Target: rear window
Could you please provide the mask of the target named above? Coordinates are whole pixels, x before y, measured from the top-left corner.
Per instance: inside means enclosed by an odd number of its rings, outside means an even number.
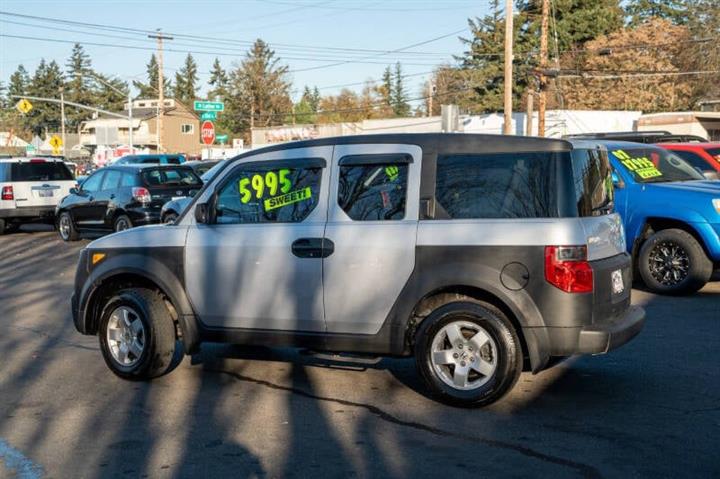
[[[30,182],[53,181],[71,181],[74,179],[72,173],[63,162],[48,162],[44,161],[36,162],[19,162],[10,164],[10,181],[15,182]]]
[[[720,162],[720,148],[707,148],[706,151],[718,161]]]
[[[654,147],[638,148],[617,149],[610,152],[618,160],[624,170],[632,176],[634,180],[640,183],[656,183],[682,181],[705,180],[704,176],[698,172],[688,163],[670,151]]]
[[[559,153],[537,152],[531,153],[511,153],[447,156],[438,158],[436,182],[437,218],[469,219],[482,218],[524,218],[559,217],[557,193],[557,173]]]
[[[147,170],[142,173],[143,179],[146,184],[150,186],[202,186],[202,182],[198,176],[190,169],[186,169],[164,168],[165,169]]]
[[[672,150],[674,154],[682,158],[692,166],[701,170],[702,171],[712,171],[713,169],[707,161],[697,153],[691,151],[679,150]]]
[[[614,198],[614,193],[611,170],[606,151],[602,150],[588,150],[578,149],[571,153],[573,176],[573,186],[570,190],[574,196],[574,203],[579,217],[597,216],[605,214],[612,205]]]

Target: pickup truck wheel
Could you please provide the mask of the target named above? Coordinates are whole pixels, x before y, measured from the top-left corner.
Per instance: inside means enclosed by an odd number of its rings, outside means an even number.
[[[523,360],[520,342],[512,324],[503,313],[491,305],[482,302],[456,301],[437,308],[421,323],[416,336],[415,353],[416,365],[426,385],[432,394],[445,403],[465,407],[475,407],[488,405],[500,399],[514,386],[522,370]]]
[[[67,242],[70,241],[75,241],[79,239],[79,235],[74,225],[70,214],[66,211],[61,213],[58,219],[58,232],[62,240]]]
[[[99,340],[102,353],[108,367],[120,378],[135,380],[147,380],[169,372],[175,365],[176,353],[180,348],[176,348],[176,334],[173,320],[161,296],[157,291],[141,288],[123,290],[109,300],[103,309],[99,325]]]
[[[127,215],[120,215],[115,219],[114,224],[114,231],[117,232],[123,231],[132,228],[132,223],[130,219]]]
[[[687,294],[695,292],[702,288],[710,279],[713,269],[713,265],[698,242],[691,234],[679,229],[666,229],[653,234],[641,247],[638,260],[638,269],[645,284],[653,292],[663,294]]]

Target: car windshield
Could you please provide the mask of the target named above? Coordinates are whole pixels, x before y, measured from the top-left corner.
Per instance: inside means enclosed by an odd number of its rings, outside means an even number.
[[[161,169],[156,169],[145,171],[143,173],[143,177],[146,183],[151,186],[202,186],[202,183],[200,179],[191,169],[171,168],[165,168]]]
[[[705,180],[704,176],[685,161],[669,151],[653,147],[633,148],[612,149],[612,154],[627,172],[632,175],[633,179],[640,183],[654,183]]]
[[[204,183],[211,181],[214,177],[224,166],[227,162],[227,160],[222,160],[215,165],[209,170],[202,174],[201,178]]]
[[[706,150],[708,154],[709,154],[715,158],[719,163],[720,161],[720,148],[707,148]]]

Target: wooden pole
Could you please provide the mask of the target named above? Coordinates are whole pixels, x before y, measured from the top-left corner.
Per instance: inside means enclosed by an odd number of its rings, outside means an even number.
[[[526,122],[526,129],[525,136],[533,136],[533,114],[534,92],[531,90],[529,90],[527,96],[527,108],[526,113],[527,117]]]
[[[172,40],[173,37],[163,35],[158,29],[157,35],[148,35],[149,38],[157,39],[157,53],[158,75],[158,92],[159,96],[158,101],[157,138],[157,147],[158,153],[164,152],[163,143],[163,127],[164,105],[164,86],[163,63],[163,40]]]
[[[548,37],[549,0],[543,0],[542,5],[541,33],[540,44],[540,64],[539,85],[538,112],[538,136],[545,137],[546,92],[547,84],[547,79],[544,73],[547,67],[548,51]]]
[[[513,86],[512,82],[513,42],[513,4],[512,0],[506,0],[505,11],[505,38],[504,61],[504,126],[503,130],[504,134],[508,135],[512,134],[512,96]]]

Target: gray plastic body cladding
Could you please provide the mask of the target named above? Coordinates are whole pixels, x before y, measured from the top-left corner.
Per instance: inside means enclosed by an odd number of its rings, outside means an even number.
[[[192,307],[185,293],[183,266],[183,247],[173,247],[163,246],[157,247],[147,246],[125,248],[95,249],[89,248],[83,251],[77,268],[75,284],[75,296],[73,302],[73,316],[76,328],[82,334],[95,334],[95,325],[90,323],[98,318],[93,316],[100,311],[88,311],[88,306],[103,282],[115,276],[129,274],[140,276],[155,283],[169,298],[176,309],[186,351],[192,351],[198,343],[197,327]],[[89,266],[89,260],[95,251],[102,251],[107,256],[95,267]]]

